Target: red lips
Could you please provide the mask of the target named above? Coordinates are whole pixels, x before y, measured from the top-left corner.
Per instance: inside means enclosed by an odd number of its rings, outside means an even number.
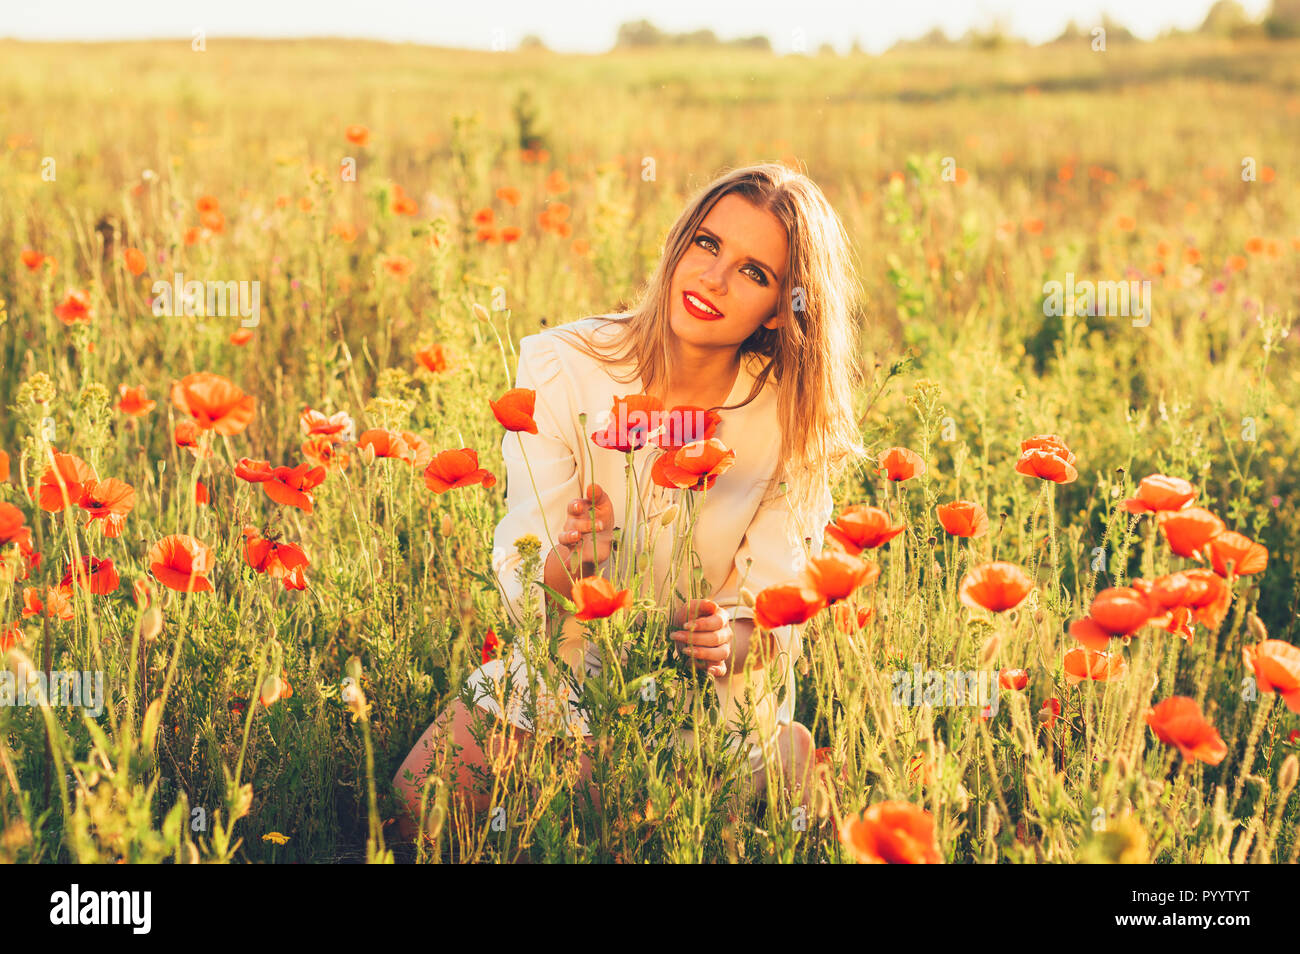
[[[720,309],[705,297],[693,291],[684,291],[682,297],[683,305],[691,315],[702,320],[717,320],[723,317]],[[695,306],[691,301],[689,296],[692,296],[714,310],[717,314],[710,313]]]

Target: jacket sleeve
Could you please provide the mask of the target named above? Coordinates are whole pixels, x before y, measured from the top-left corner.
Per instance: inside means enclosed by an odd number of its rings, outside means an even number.
[[[764,588],[793,580],[802,570],[808,558],[819,555],[823,548],[823,532],[830,519],[834,504],[829,488],[824,483],[815,503],[800,505],[787,494],[777,496],[761,504],[745,533],[736,554],[731,574],[712,599],[726,609],[731,619],[753,619],[753,609],[742,601],[739,590],[743,587],[755,596]],[[782,650],[798,651],[797,638],[800,627],[786,626],[773,631]]]
[[[553,345],[543,334],[521,338],[515,387],[533,389],[536,393],[534,416],[539,433],[506,432],[501,445],[506,471],[506,513],[495,528],[492,565],[508,616],[517,628],[523,625],[525,586],[518,576],[523,561],[515,544],[520,538],[531,534],[541,543],[540,562],[532,582],[540,608],[546,593],[537,585],[543,581],[546,556],[564,524],[567,501],[579,496],[577,458],[566,436],[572,430],[565,418],[570,412],[570,396],[561,375],[562,367]]]

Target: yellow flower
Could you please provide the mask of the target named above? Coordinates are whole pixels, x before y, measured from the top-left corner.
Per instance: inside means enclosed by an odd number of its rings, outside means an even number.
[[[261,837],[264,842],[268,841],[278,845],[285,845],[288,841],[290,837],[278,832],[268,832]]]

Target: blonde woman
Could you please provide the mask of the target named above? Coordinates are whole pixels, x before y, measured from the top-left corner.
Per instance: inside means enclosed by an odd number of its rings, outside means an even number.
[[[753,633],[753,612],[740,595],[793,579],[808,557],[819,553],[833,506],[830,489],[846,467],[863,454],[851,401],[859,380],[856,359],[856,280],[844,228],[816,185],[806,176],[773,162],[728,171],[691,199],[667,235],[664,255],[636,308],[617,315],[586,318],[521,339],[516,387],[534,390],[537,433],[507,433],[503,442],[508,512],[496,527],[493,565],[508,615],[520,627],[525,597],[516,542],[530,534],[542,544],[539,580],[569,598],[575,578],[608,573],[616,524],[633,515],[620,537],[653,554],[654,598],[673,613],[672,639],[693,664],[711,675],[722,711],[734,723],[747,689],[756,729],[746,741],[756,789],[763,791],[773,762],[785,784],[797,792],[810,771],[812,740],[807,728],[793,721],[793,664],[800,651],[798,626],[775,630],[778,678],[769,686],[763,667],[745,667]],[[735,454],[734,464],[708,489],[692,536],[712,597],[674,605],[671,533],[662,518],[687,490],[667,490],[650,480],[658,443],[610,416],[616,398],[647,393],[681,414],[664,422],[686,441],[704,437],[703,426]],[[475,787],[474,774],[505,757],[505,750],[484,753],[470,733],[471,714],[459,700],[416,742],[393,781],[413,813],[434,757],[454,742],[455,785],[476,808],[485,808],[488,796]],[[523,741],[532,730],[519,695],[499,702],[507,668],[517,689],[530,685],[523,657],[487,662],[469,678],[479,707],[510,723],[513,741]],[[602,659],[571,615],[560,612],[538,586],[533,589],[552,626],[561,627],[561,658],[579,673],[596,671]],[[572,735],[589,737],[586,720],[571,698],[551,697],[538,679],[538,710],[554,712]],[[593,443],[594,432],[645,446],[633,451],[640,503],[627,500],[626,454]],[[590,777],[590,759],[582,758],[583,778]]]

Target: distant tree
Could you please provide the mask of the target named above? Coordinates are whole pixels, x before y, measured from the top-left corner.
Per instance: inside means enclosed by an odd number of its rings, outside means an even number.
[[[1062,33],[1051,42],[1054,44],[1068,44],[1079,43],[1090,39],[1090,34],[1082,29],[1075,20],[1070,20]]]
[[[863,54],[864,52],[858,37],[856,35],[852,41],[849,51],[849,56],[858,56]]]
[[[837,54],[833,45],[828,42],[823,42],[818,48],[818,56],[836,56]]]
[[[764,35],[756,35],[750,37],[740,38],[730,41],[729,46],[744,49],[751,49],[766,52],[772,52],[772,47],[770,39]]]
[[[1103,14],[1100,25],[1105,31],[1107,44],[1138,42],[1138,38],[1127,28],[1107,14]]]
[[[1199,33],[1220,36],[1234,36],[1249,31],[1252,25],[1248,16],[1238,0],[1217,0],[1210,9],[1199,30]]]
[[[643,19],[638,21],[624,23],[618,28],[615,46],[620,47],[639,47],[659,45],[664,41],[664,34],[648,20]]]
[[[518,46],[519,51],[538,50],[548,50],[543,40],[537,34],[529,34],[522,38]]]
[[[1265,29],[1270,36],[1280,38],[1300,36],[1300,0],[1273,0],[1272,6],[1264,22]]]
[[[685,46],[718,46],[720,41],[712,29],[702,29],[691,32],[665,35],[666,39],[674,45]]]

